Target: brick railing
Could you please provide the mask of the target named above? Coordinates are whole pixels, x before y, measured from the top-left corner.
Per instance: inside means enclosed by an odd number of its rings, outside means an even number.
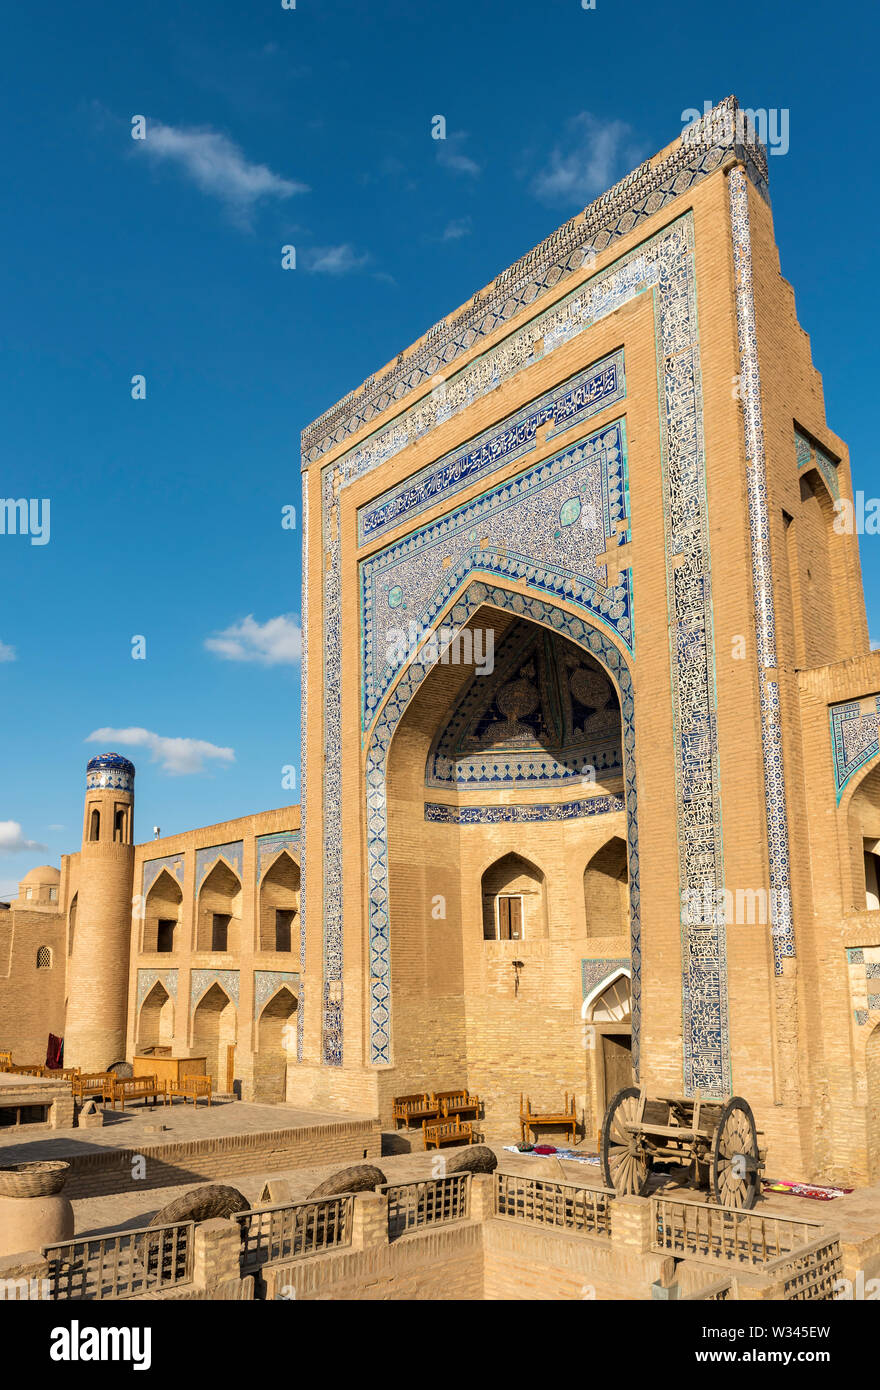
[[[837,1281],[843,1278],[843,1260],[838,1238],[833,1236],[821,1238],[794,1252],[793,1256],[783,1257],[765,1266],[763,1272],[772,1278],[781,1279],[783,1287],[782,1296],[785,1301],[834,1301],[838,1292]]]
[[[192,1281],[194,1222],[144,1228],[44,1246],[43,1254],[48,1265],[45,1297],[55,1300],[92,1300],[129,1298],[178,1286]]]
[[[583,1234],[611,1235],[611,1210],[615,1194],[611,1189],[584,1188],[527,1177],[495,1172],[495,1215],[547,1227],[553,1227]]]
[[[258,1269],[265,1264],[288,1260],[295,1257],[316,1254],[351,1243],[354,1194],[347,1194],[319,1200],[254,1209],[236,1214],[233,1219],[238,1223],[241,1235],[241,1268],[243,1275]]]
[[[690,1294],[685,1295],[681,1301],[729,1301],[734,1300],[735,1296],[733,1281],[729,1278],[717,1280],[710,1284]]]
[[[653,1238],[651,1247],[655,1252],[707,1261],[745,1265],[762,1271],[771,1263],[800,1251],[818,1239],[822,1228],[820,1223],[731,1210],[698,1202],[653,1196],[651,1204]]]
[[[470,1193],[472,1173],[456,1173],[441,1178],[396,1185],[388,1184],[376,1189],[388,1199],[388,1232],[390,1241],[413,1230],[468,1218],[470,1211]]]

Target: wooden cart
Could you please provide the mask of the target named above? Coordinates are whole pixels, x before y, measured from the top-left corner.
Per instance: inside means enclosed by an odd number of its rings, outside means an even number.
[[[751,1209],[758,1199],[764,1154],[758,1147],[758,1133],[750,1106],[742,1097],[714,1098],[648,1097],[644,1089],[629,1087],[618,1091],[606,1109],[601,1138],[601,1155],[605,1184],[620,1194],[644,1195],[655,1164],[690,1168],[692,1181],[705,1190],[713,1191],[716,1201],[725,1208]]]

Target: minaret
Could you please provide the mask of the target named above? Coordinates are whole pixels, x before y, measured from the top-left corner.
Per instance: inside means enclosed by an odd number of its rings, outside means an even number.
[[[65,1030],[64,1062],[88,1071],[101,1070],[125,1058],[125,1047],[133,877],[134,764],[117,753],[104,753],[88,761],[83,835],[80,862],[76,929],[68,969],[68,997]]]

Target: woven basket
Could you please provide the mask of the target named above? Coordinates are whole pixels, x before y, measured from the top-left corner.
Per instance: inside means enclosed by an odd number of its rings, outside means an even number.
[[[60,1161],[46,1161],[42,1162],[27,1162],[7,1167],[0,1167],[0,1196],[20,1198],[51,1195],[61,1190],[66,1180],[69,1167],[68,1163]]]

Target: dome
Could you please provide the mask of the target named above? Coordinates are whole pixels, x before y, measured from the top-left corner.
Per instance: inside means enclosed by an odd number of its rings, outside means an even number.
[[[20,882],[21,886],[47,885],[52,886],[59,884],[61,876],[59,868],[49,865],[43,865],[31,869]]]
[[[134,764],[122,755],[114,752],[107,752],[95,756],[87,763],[87,788],[96,790],[107,789],[133,791],[135,772]]]

